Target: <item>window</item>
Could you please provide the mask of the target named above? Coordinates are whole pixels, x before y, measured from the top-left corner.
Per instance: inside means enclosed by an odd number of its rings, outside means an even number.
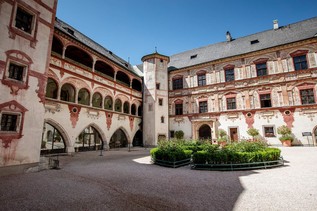
[[[24,71],[26,67],[12,63],[10,63],[9,68],[9,74],[8,78],[15,79],[13,80],[23,81],[23,79]]]
[[[204,113],[208,111],[207,102],[208,101],[201,101],[203,102],[199,102],[199,113]]]
[[[227,101],[227,110],[236,109],[236,98],[228,98],[226,99]]]
[[[312,89],[307,89],[305,90],[300,90],[300,94],[301,100],[302,105],[309,104],[313,104],[315,103],[314,94],[314,90]]]
[[[267,67],[266,63],[259,63],[261,64],[256,64],[257,77],[258,76],[263,76],[267,75]]]
[[[173,90],[182,89],[183,87],[183,78],[176,78],[178,79],[173,79]]]
[[[161,116],[161,123],[164,123],[164,116]]]
[[[2,114],[1,119],[1,131],[17,131],[17,129],[18,115],[16,114],[4,114],[6,113]]]
[[[170,138],[174,138],[174,134],[175,132],[176,131],[172,130],[170,132]]]
[[[153,111],[153,104],[149,104],[148,107],[148,111]]]
[[[261,108],[268,107],[272,107],[271,103],[271,99],[270,94],[263,94],[259,96],[261,97],[260,98]]]
[[[234,74],[234,69],[229,69],[225,70],[225,80],[226,82],[233,81],[235,79]]]
[[[160,87],[160,83],[156,83],[156,89],[158,89],[159,91]]]
[[[15,27],[20,29],[25,32],[31,34],[32,29],[33,15],[32,15],[24,10],[22,8],[18,7],[16,13],[15,23]]]
[[[299,56],[293,57],[293,59],[295,70],[303,70],[307,69],[307,66],[306,55],[303,55]]]
[[[190,58],[191,59],[197,58],[197,54],[193,55],[191,55]]]
[[[183,104],[181,103],[177,104],[175,104],[175,115],[182,115],[183,113]]]
[[[250,42],[251,46],[252,45],[260,42],[258,41],[260,40],[253,40],[251,41]]]
[[[206,74],[202,74],[197,76],[198,82],[198,86],[202,86],[206,85]]]
[[[274,127],[272,126],[264,126],[264,137],[275,137]]]
[[[161,97],[159,100],[159,105],[162,106],[163,104],[163,99]]]

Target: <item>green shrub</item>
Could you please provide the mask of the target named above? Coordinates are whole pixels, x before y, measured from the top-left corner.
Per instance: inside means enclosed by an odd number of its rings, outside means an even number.
[[[176,138],[177,139],[183,139],[184,137],[184,132],[181,130],[177,131],[176,130],[174,134]]]
[[[192,158],[194,163],[197,164],[206,164],[209,156],[208,157],[208,152],[206,151],[196,151],[198,152],[194,153]]]

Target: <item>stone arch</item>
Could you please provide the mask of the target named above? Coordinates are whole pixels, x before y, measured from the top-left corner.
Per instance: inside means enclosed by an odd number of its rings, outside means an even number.
[[[72,146],[70,139],[70,138],[67,132],[59,123],[52,119],[49,118],[44,120],[44,123],[46,123],[50,124],[56,128],[60,133],[65,142],[66,146],[66,151],[69,147],[73,147]]]
[[[47,81],[46,89],[46,93],[45,96],[49,98],[57,99],[58,97],[58,88],[59,90],[58,82],[53,78],[49,77]]]
[[[210,126],[211,125],[205,124],[203,124],[199,127],[198,132],[198,138],[201,139],[211,139],[212,135],[212,130]]]
[[[64,46],[62,41],[56,36],[54,34],[52,44],[52,52],[59,54],[61,57],[63,54],[63,50]]]
[[[131,137],[129,135],[128,130],[127,130],[123,127],[122,126],[118,128],[113,132],[109,141],[109,146],[110,148],[119,147],[124,147],[129,146],[127,145],[131,143]],[[121,130],[125,136],[127,140],[126,144],[124,140],[125,139],[115,140],[114,139],[114,135],[119,131]],[[121,143],[116,143],[118,141]]]
[[[65,58],[67,58],[79,63],[91,71],[93,63],[93,59],[91,55],[89,53],[82,49],[76,46],[71,44],[72,45],[68,45],[65,51]]]
[[[80,136],[79,135],[85,128],[92,127],[100,134],[101,138],[104,143],[104,146],[107,146],[109,144],[105,134],[101,128],[100,126],[95,123],[91,123],[81,128],[81,130],[79,130],[79,132],[76,137]]]

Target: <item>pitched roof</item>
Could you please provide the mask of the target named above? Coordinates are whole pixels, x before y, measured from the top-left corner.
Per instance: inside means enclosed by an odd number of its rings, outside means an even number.
[[[135,70],[132,65],[112,52],[94,41],[71,26],[68,24],[57,18],[55,20],[55,28],[61,31],[69,36],[85,45],[109,59],[122,67],[127,70],[137,75],[137,76],[141,76],[138,71]]]
[[[229,41],[222,42],[191,50],[170,56],[169,70],[174,70],[186,67],[208,62],[220,59],[243,54],[252,52],[273,47],[306,39],[311,38],[317,36],[317,17],[309,19],[299,22],[285,26],[280,27],[275,30],[273,29],[254,34]]]

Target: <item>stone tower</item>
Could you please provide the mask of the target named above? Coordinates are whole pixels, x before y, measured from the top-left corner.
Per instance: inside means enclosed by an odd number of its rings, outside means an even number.
[[[157,145],[159,139],[164,139],[168,138],[169,125],[168,124],[168,73],[167,66],[169,62],[169,57],[160,54],[156,52],[142,57],[144,76],[143,108],[143,122],[146,124],[143,124],[143,138],[145,146],[152,146]]]

